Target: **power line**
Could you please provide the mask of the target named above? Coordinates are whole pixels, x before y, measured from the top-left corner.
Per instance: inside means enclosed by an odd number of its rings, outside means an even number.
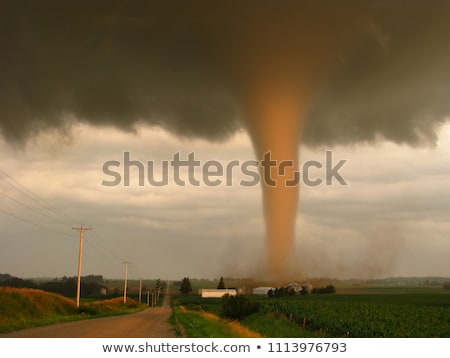
[[[65,225],[69,219],[71,223],[80,221],[74,219],[69,215],[60,209],[54,206],[37,194],[25,186],[12,176],[2,169],[0,169],[0,180],[22,195],[46,210],[43,213],[34,207],[27,204],[7,194],[2,190],[2,195],[8,199],[25,208],[30,211],[35,213],[55,223]],[[123,258],[116,254],[110,247],[110,242],[106,240],[100,235],[96,231],[92,231],[99,240],[95,241],[95,243],[90,240],[85,240],[93,249],[100,253],[102,251],[106,253],[117,262],[122,262]],[[67,233],[53,229],[29,219],[0,208],[0,212],[16,219],[44,230],[68,237]],[[53,216],[55,214],[64,219],[64,222]],[[138,272],[138,276],[142,277],[142,273]],[[132,269],[136,272],[137,266]],[[82,234],[85,234],[84,229]]]
[[[133,263],[133,264],[130,271],[131,271],[130,277],[139,278],[145,277],[142,275],[142,271],[136,263]]]
[[[26,187],[13,177],[7,173],[2,169],[0,169],[0,173],[3,174],[3,177],[0,177],[0,179],[6,183],[17,191],[26,196],[47,210],[51,211],[60,216],[70,220],[71,222],[78,221],[73,218],[64,212],[60,209],[53,206],[41,197]],[[6,181],[5,177],[8,179]]]
[[[91,231],[90,233],[86,233],[87,240],[91,236],[88,234],[92,233],[95,235],[98,240],[95,241],[95,243],[98,247],[97,250],[102,250],[107,253],[110,257],[119,262],[123,262],[123,256],[122,258],[110,249],[107,245],[111,244],[107,241],[100,235],[95,231]],[[104,247],[103,243],[104,244],[106,245]]]
[[[105,253],[109,255],[115,262],[119,262],[124,263],[124,257],[110,248],[111,242],[105,239],[103,235],[99,234],[99,230],[92,231],[85,233],[85,241],[91,244],[98,251],[101,250]],[[130,270],[131,274],[137,277],[142,277],[142,274],[139,268],[139,265],[137,265],[134,262]],[[92,235],[95,235],[96,241],[91,241],[88,239],[92,238]]]
[[[49,231],[62,235],[66,236],[68,234],[58,231],[54,230],[45,226],[35,223],[29,220],[15,214],[14,214],[2,209],[0,209],[0,212],[9,216],[13,217],[17,219],[44,230]]]
[[[19,200],[18,200],[15,198],[10,196],[4,192],[1,193],[1,194],[8,199],[31,211],[52,221],[59,224],[65,225],[66,224],[62,222],[36,209],[32,207],[27,205]]]

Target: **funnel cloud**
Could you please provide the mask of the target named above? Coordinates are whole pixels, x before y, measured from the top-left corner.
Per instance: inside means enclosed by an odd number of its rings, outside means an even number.
[[[304,0],[223,2],[195,0],[183,1],[111,1],[102,0],[67,2],[56,1],[6,0],[0,4],[0,131],[8,142],[21,145],[36,133],[52,128],[68,132],[72,123],[81,122],[96,126],[111,126],[130,131],[143,124],[161,127],[183,137],[198,137],[210,140],[224,140],[241,127],[247,129],[252,139],[256,156],[260,159],[269,150],[277,161],[292,160],[294,164],[286,176],[298,169],[298,144],[315,145],[377,141],[381,139],[413,145],[434,143],[438,129],[450,114],[450,39],[450,1],[390,1],[308,1]],[[274,275],[283,274],[283,263],[293,245],[298,188],[269,188],[263,185],[269,264]]]

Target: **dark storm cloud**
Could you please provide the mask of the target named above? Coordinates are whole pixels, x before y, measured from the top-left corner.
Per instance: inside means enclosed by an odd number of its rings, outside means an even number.
[[[394,1],[391,6],[387,6],[380,14],[365,25],[365,29],[372,35],[350,49],[348,58],[344,53],[339,54],[341,62],[315,99],[312,112],[304,134],[306,142],[310,143],[366,141],[374,141],[380,136],[398,143],[418,144],[425,141],[434,142],[436,138],[436,130],[450,114],[450,15],[450,2],[440,1],[430,3],[425,1]]]
[[[208,32],[203,20],[191,24],[191,12],[180,2],[176,3],[148,1],[95,1],[14,1],[2,2],[1,7],[0,112],[1,128],[7,138],[22,139],[38,129],[62,125],[74,118],[96,125],[113,125],[127,130],[140,121],[165,127],[184,135],[196,135],[208,137],[220,137],[236,128],[236,114],[228,95],[224,92],[209,63],[207,48]]]
[[[97,125],[111,125],[130,131],[139,123],[161,126],[180,135],[219,139],[224,138],[242,125],[236,88],[242,85],[239,76],[261,75],[265,69],[274,70],[272,65],[253,73],[251,68],[267,61],[301,79],[312,63],[323,63],[305,127],[304,139],[308,144],[373,140],[379,135],[397,142],[417,143],[424,139],[433,141],[436,128],[450,112],[450,70],[450,2],[446,1],[252,1],[81,1],[10,1],[0,3],[0,130],[9,141],[23,141],[35,132],[53,127],[64,128],[74,119]]]

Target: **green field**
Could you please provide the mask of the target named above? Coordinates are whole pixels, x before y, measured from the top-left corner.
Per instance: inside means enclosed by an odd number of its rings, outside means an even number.
[[[283,315],[299,325],[311,331],[315,331],[336,337],[409,337],[450,337],[450,296],[444,295],[417,294],[387,295],[378,294],[376,295],[329,295],[301,297],[301,300],[287,299],[275,299],[269,300],[262,305],[263,311],[269,313],[275,312],[279,315]]]
[[[271,298],[260,296],[246,296],[251,300],[259,302],[259,311],[240,319],[240,324],[256,332],[265,337],[357,337],[364,338],[387,337],[391,338],[450,337],[450,291],[441,289],[412,287],[410,288],[377,288],[375,293],[371,293],[372,289],[362,289],[352,294],[331,294],[301,295]],[[176,306],[181,305],[189,311],[203,311],[210,312],[225,320],[222,309],[222,299],[202,299],[199,295],[175,296],[172,302]]]

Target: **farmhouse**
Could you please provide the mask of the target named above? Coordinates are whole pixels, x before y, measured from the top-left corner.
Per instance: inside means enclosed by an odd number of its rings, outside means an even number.
[[[235,296],[237,294],[237,290],[235,289],[200,289],[200,293],[202,298],[220,298],[225,295],[227,294],[231,296]]]
[[[306,285],[302,285],[296,282],[291,282],[287,287],[289,291],[293,290],[296,294],[298,294],[302,293],[303,290],[307,290],[303,292],[308,292],[309,294],[310,289],[307,289]]]
[[[253,288],[252,293],[256,295],[265,295],[267,296],[269,291],[272,290],[274,293],[275,289],[274,287],[255,287],[257,288]]]

